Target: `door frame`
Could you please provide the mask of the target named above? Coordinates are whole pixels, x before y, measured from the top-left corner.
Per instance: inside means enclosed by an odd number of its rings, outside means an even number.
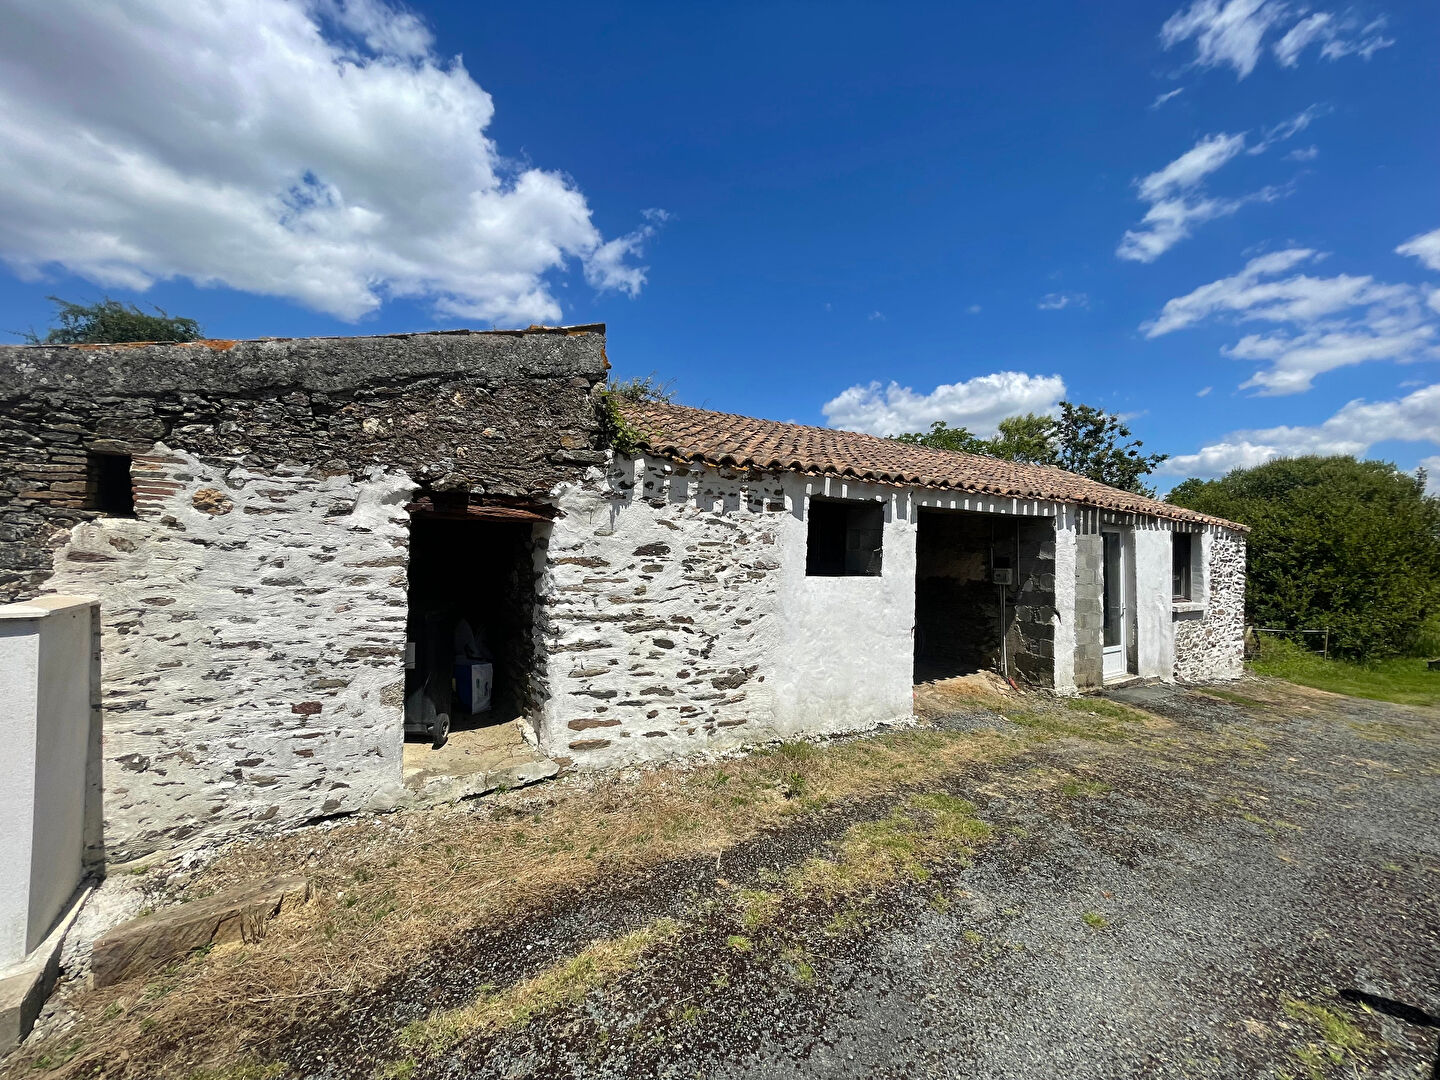
[[[1102,683],[1125,679],[1134,673],[1131,647],[1135,637],[1135,614],[1133,572],[1133,548],[1130,530],[1119,526],[1105,526],[1101,527],[1102,549],[1100,583],[1103,614],[1110,586],[1105,547],[1105,536],[1116,537],[1118,589],[1120,608],[1120,641],[1114,645],[1105,645],[1105,628],[1103,616],[1101,629]]]

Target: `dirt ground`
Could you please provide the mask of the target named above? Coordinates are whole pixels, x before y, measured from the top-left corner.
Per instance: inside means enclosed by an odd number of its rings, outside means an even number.
[[[108,1017],[139,1006],[120,999],[70,1002],[71,1016],[13,1066],[15,1076],[158,1075],[249,1080],[301,1077],[419,1080],[432,1077],[1391,1077],[1429,1077],[1440,1048],[1440,711],[1342,698],[1261,679],[1210,688],[1136,687],[1071,704],[929,688],[920,695],[922,763],[973,741],[992,750],[938,770],[886,757],[894,776],[839,798],[820,798],[833,748],[792,744],[773,754],[784,813],[767,817],[747,836],[598,876],[580,888],[539,895],[506,920],[453,915],[458,931],[440,948],[419,949],[315,1012],[298,993],[292,1022],[257,1022],[238,1001],[223,1024],[248,1025],[242,1037],[212,1029],[233,1051],[231,1064],[192,1068],[195,1054],[106,1046]],[[543,824],[566,796],[515,793],[502,813]],[[722,764],[703,776],[707,789],[740,782]]]

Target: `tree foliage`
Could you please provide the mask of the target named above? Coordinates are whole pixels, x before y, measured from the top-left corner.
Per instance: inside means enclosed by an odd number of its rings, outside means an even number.
[[[1121,417],[1087,405],[1061,401],[1056,418],[1030,413],[1001,420],[995,437],[982,440],[964,427],[950,428],[943,420],[933,423],[929,432],[896,435],[897,442],[986,455],[1019,462],[1054,466],[1083,475],[1104,484],[1150,496],[1154,491],[1141,480],[1169,455],[1141,453],[1142,441],[1135,439]]]
[[[923,433],[906,433],[895,436],[896,441],[903,443],[966,453],[981,454],[988,452],[989,442],[980,438],[963,426],[952,428],[944,421],[937,421],[931,424],[930,431]]]
[[[47,298],[56,307],[55,322],[43,338],[31,331],[23,335],[30,344],[88,344],[160,341],[165,342],[185,342],[198,340],[204,336],[199,325],[194,319],[170,315],[156,306],[152,315],[134,305],[120,302],[108,297],[89,305],[82,305],[51,296]]]
[[[1246,597],[1247,617],[1257,626],[1291,629],[1331,629],[1331,651],[1360,660],[1407,654],[1416,647],[1426,619],[1440,609],[1440,499],[1424,495],[1424,481],[1385,462],[1314,456],[1278,460],[1250,469],[1237,470],[1216,481],[1186,480],[1167,496],[1172,503],[1249,525],[1249,571]]]

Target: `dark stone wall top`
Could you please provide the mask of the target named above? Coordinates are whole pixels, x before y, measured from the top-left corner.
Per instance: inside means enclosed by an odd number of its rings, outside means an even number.
[[[0,399],[46,390],[82,390],[91,395],[150,396],[177,393],[238,395],[279,394],[290,391],[338,392],[435,376],[459,378],[483,385],[524,379],[569,376],[603,377],[606,367],[604,325],[533,329],[518,331],[453,331],[374,336],[80,346],[0,346]]]
[[[443,493],[451,500],[541,499],[559,483],[579,480],[586,468],[605,461],[599,405],[607,367],[603,326],[502,332],[451,332],[364,337],[79,347],[0,346],[0,603],[37,594],[52,571],[54,551],[73,526],[103,514],[90,454],[129,454],[141,459],[161,446],[226,470],[237,466],[262,475],[292,472],[296,465],[318,476],[350,475],[358,482],[376,467],[402,470],[416,483],[416,494]],[[150,494],[142,468],[133,475],[137,516],[147,519]]]

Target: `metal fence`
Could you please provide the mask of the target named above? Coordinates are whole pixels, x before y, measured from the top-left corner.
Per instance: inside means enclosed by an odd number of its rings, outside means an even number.
[[[1250,633],[1268,633],[1280,635],[1322,635],[1322,656],[1328,660],[1328,648],[1330,636],[1330,628],[1313,629],[1262,628],[1253,626],[1248,628]]]

